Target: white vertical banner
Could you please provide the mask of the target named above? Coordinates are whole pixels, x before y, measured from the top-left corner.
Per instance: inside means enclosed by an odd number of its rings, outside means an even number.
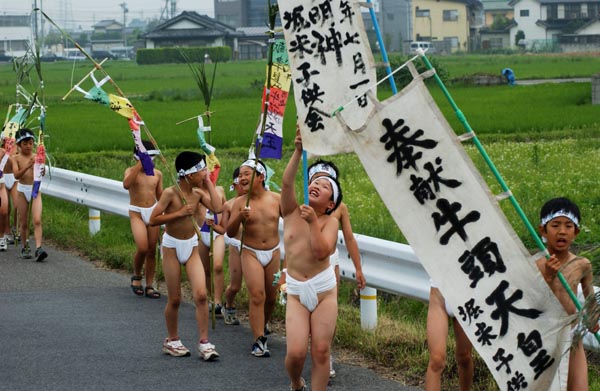
[[[568,351],[568,325],[566,313],[543,279],[531,257],[506,219],[494,197],[430,95],[421,78],[417,77],[412,83],[398,94],[384,102],[373,101],[376,111],[360,132],[348,131],[348,137],[369,176],[394,219],[434,282],[440,289],[474,346],[489,368],[501,390],[553,390],[561,357]]]
[[[365,88],[376,83],[376,70],[366,34],[358,1],[352,0],[279,0],[278,4],[292,70],[298,121],[304,140],[304,148],[313,154],[322,155],[351,151],[351,146],[342,127],[333,115],[340,105],[355,100],[341,112],[346,122],[354,128],[363,125],[374,106],[365,96]],[[315,142],[320,138],[328,139],[327,143]],[[319,134],[317,139],[309,138],[309,134]]]

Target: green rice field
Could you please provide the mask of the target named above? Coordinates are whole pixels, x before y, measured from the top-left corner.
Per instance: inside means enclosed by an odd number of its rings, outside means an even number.
[[[600,268],[600,188],[598,182],[600,163],[600,106],[591,105],[591,86],[589,82],[555,84],[482,86],[448,85],[450,92],[531,222],[537,225],[539,207],[549,198],[565,195],[578,203],[582,212],[582,230],[576,242],[576,250],[592,259],[596,273],[595,285],[600,285],[597,275]],[[61,100],[73,86],[92,69],[92,64],[60,62],[43,65],[45,103],[47,107],[46,140],[50,163],[54,166],[119,180],[132,161],[133,145],[127,120],[105,107],[84,99],[78,91]],[[425,342],[426,306],[422,303],[385,294],[379,296],[379,327],[373,335],[360,330],[357,290],[349,283],[342,286],[340,294],[340,319],[334,345],[357,351],[407,384],[422,386],[428,355]],[[170,163],[181,149],[198,149],[195,121],[176,123],[205,112],[200,93],[186,64],[140,66],[131,61],[106,63],[105,69],[137,109]],[[227,189],[232,169],[245,158],[258,122],[266,63],[257,61],[218,64],[211,111],[212,141],[222,165],[219,183]],[[130,269],[134,248],[128,220],[103,213],[101,232],[93,237],[80,234],[87,231],[87,209],[48,197],[44,201],[44,236],[68,248],[74,248],[93,260],[99,259],[116,268]],[[486,56],[456,55],[435,59],[454,78],[481,73],[498,74],[503,67],[510,66],[519,78],[587,78],[600,71],[600,56],[530,55],[508,55]],[[379,197],[355,154],[328,156],[340,167],[344,199],[350,210],[355,233],[401,242],[406,242]],[[284,125],[285,150],[283,159],[266,162],[275,170],[274,181],[279,182],[292,146],[296,110],[292,96],[288,103]],[[15,102],[15,74],[10,64],[0,64],[0,110],[5,110]],[[508,202],[504,201],[501,206],[518,235],[528,248],[534,249],[535,243]],[[431,82],[430,91],[457,134],[465,132],[439,88]],[[495,194],[502,192],[477,150],[467,141],[465,148]],[[476,361],[475,390],[497,390],[494,382],[482,361]],[[590,390],[600,391],[600,355],[588,351]],[[448,354],[448,366],[444,379],[444,389],[458,389],[452,342]],[[383,85],[378,92],[381,99],[391,95],[389,88]],[[22,83],[29,90],[38,80],[31,70],[32,83]],[[114,92],[114,86],[106,84],[106,92]],[[159,163],[158,168],[164,172],[170,170]],[[88,80],[82,87],[88,89],[92,86]],[[166,175],[165,187],[173,181]],[[96,79],[104,77],[96,71]]]

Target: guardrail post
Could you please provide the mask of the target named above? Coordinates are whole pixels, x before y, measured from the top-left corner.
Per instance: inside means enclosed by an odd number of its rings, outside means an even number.
[[[363,330],[374,330],[377,326],[377,292],[376,288],[366,287],[360,291],[360,306],[361,322],[361,326]]]
[[[101,225],[101,220],[100,211],[96,209],[91,209],[90,207],[89,212],[89,229],[90,235],[94,236],[94,235],[100,231]]]

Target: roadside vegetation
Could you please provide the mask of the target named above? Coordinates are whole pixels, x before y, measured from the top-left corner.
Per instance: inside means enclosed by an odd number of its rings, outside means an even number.
[[[591,106],[591,90],[589,82],[508,87],[504,85],[491,87],[449,86],[450,91],[531,222],[537,224],[539,207],[549,198],[562,195],[573,199],[582,209],[582,231],[576,243],[579,251],[591,258],[597,275],[600,270],[600,189],[597,183],[600,155],[599,106]],[[46,143],[53,166],[119,180],[132,161],[132,140],[126,120],[103,107],[84,99],[76,91],[63,102],[60,98],[93,67],[88,63],[43,64],[48,110]],[[353,283],[342,283],[340,295],[340,313],[334,346],[357,351],[394,378],[407,384],[422,386],[428,358],[425,338],[427,304],[381,292],[378,299],[379,325],[374,334],[360,330],[359,297]],[[203,105],[186,65],[139,66],[132,62],[108,62],[105,68],[131,100],[145,121],[169,162],[183,149],[197,149],[196,122],[175,123],[202,113]],[[218,64],[213,102],[212,142],[223,167],[219,182],[227,191],[232,169],[246,157],[259,116],[265,66],[263,62]],[[93,260],[102,260],[111,268],[130,270],[134,247],[128,220],[102,213],[102,229],[94,238],[87,235],[88,209],[45,196],[44,201],[44,235],[58,245],[76,251]],[[600,70],[600,58],[591,56],[469,56],[436,57],[436,62],[447,70],[450,78],[477,72],[499,73],[502,67],[510,66],[520,78],[589,77]],[[341,181],[355,232],[388,240],[405,242],[354,153],[330,157],[341,169]],[[294,102],[290,97],[284,123],[286,148],[283,159],[266,162],[275,172],[275,182],[279,182],[292,146],[295,112]],[[15,100],[13,71],[8,64],[0,67],[0,107],[6,107]],[[534,249],[534,242],[508,202],[500,205],[527,248]],[[475,390],[498,390],[482,360],[476,359]],[[494,193],[501,191],[477,151],[467,142],[464,146]],[[431,84],[430,91],[456,132],[460,134],[463,130],[437,87]],[[590,365],[590,390],[600,391],[600,353],[587,352]],[[457,389],[456,368],[451,341],[444,389]],[[378,91],[381,98],[391,95],[385,86]],[[165,175],[165,188],[173,180]],[[281,306],[276,313],[283,318]]]

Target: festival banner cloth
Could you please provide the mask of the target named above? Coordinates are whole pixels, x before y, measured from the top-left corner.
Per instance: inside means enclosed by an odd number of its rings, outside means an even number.
[[[408,66],[416,80],[398,94],[384,102],[377,102],[374,92],[366,95],[361,107],[349,107],[328,118],[327,126],[314,126],[300,113],[301,129],[305,150],[318,155],[339,153],[354,150],[389,211],[435,284],[439,287],[472,343],[489,368],[501,390],[561,390],[558,368],[564,355],[568,355],[569,333],[567,314],[541,276],[534,262],[503,214],[496,199],[462,147],[458,138],[431,97],[412,63]],[[354,37],[361,37],[360,12],[356,10],[356,2],[341,0],[291,0],[278,2],[288,44],[297,105],[305,114],[314,109],[330,112],[350,101],[354,96],[338,96],[337,92],[365,80],[365,74],[348,70],[343,61],[330,61],[331,49],[345,59],[354,58],[350,52],[340,52],[351,46],[363,60],[370,57],[366,38],[358,44],[337,45]],[[309,88],[316,88],[315,101],[303,101]],[[368,83],[375,83],[374,76]]]
[[[340,150],[349,152],[353,149],[346,137],[345,132],[332,114],[340,105],[355,100],[344,109],[346,121],[354,128],[365,123],[367,117],[373,109],[373,105],[365,96],[366,87],[376,84],[376,69],[364,27],[358,2],[343,0],[280,0],[278,3],[288,49],[289,60],[293,75],[294,94],[300,128],[303,134],[310,132],[315,133],[325,130],[328,138],[325,144],[307,137],[304,142],[305,149],[317,155],[328,155]]]
[[[276,39],[273,44],[273,49],[270,79],[269,97],[269,101],[266,107],[267,112],[266,121],[262,138],[262,143],[259,158],[268,158],[281,159],[282,155],[283,135],[283,120],[291,83],[291,75],[286,47],[284,39]],[[266,84],[269,80],[269,76],[267,73],[267,81],[263,90],[262,105],[263,110],[261,113],[260,121],[257,130],[258,135],[262,134],[265,103],[268,87]],[[269,65],[266,70],[269,71]]]
[[[568,352],[569,339],[567,314],[541,276],[532,258],[522,244],[499,207],[496,199],[462,147],[458,138],[437,107],[421,78],[417,78],[397,95],[382,103],[374,101],[378,111],[368,120],[364,131],[356,132],[347,127],[349,138],[366,171],[392,216],[435,284],[439,288],[475,347],[495,378],[501,390],[553,390],[552,383],[555,379],[562,356]]]
[[[107,93],[103,90],[102,86],[112,79],[107,75],[99,81],[95,78],[94,69],[87,74],[81,81],[74,86],[72,90],[76,90],[82,93],[85,98],[108,107],[114,112],[128,119],[129,125],[135,146],[135,154],[140,161],[146,175],[150,176],[154,176],[154,165],[143,144],[140,130],[145,124],[141,117],[129,100],[125,97]],[[87,91],[80,86],[88,77],[92,79],[94,85]]]

